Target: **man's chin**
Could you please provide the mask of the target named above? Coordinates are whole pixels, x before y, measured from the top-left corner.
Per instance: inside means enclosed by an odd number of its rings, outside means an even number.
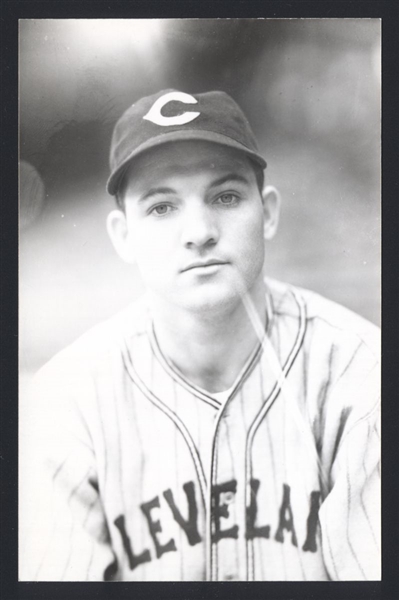
[[[193,290],[186,294],[180,300],[179,305],[184,309],[194,313],[207,315],[209,317],[212,313],[216,314],[220,314],[224,312],[228,313],[229,312],[242,302],[242,293],[238,293],[236,290],[228,289],[224,289],[220,285],[218,289],[199,289]]]

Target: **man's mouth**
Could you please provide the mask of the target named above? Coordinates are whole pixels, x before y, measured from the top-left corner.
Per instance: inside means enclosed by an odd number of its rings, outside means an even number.
[[[201,269],[206,270],[206,269],[218,266],[226,265],[227,263],[228,262],[218,259],[209,259],[205,261],[196,261],[191,263],[183,269],[182,270],[181,272],[184,272],[197,269]]]

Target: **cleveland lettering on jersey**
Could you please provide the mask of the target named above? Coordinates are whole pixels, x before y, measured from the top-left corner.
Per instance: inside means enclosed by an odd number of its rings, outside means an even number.
[[[297,546],[297,540],[294,525],[293,515],[290,500],[290,488],[287,484],[283,484],[283,498],[279,513],[279,525],[277,531],[275,535],[275,540],[280,542],[284,542],[284,529],[291,533],[291,541],[294,546]]]
[[[160,494],[151,500],[143,503],[139,507],[146,521],[153,552],[148,547],[138,553],[134,552],[131,537],[127,531],[126,526],[125,515],[120,515],[113,521],[120,534],[124,550],[127,555],[130,569],[133,570],[145,563],[151,561],[154,556],[159,559],[166,553],[179,550],[173,537],[166,542],[159,539],[162,534],[167,540],[167,523],[162,524],[156,516],[156,512],[161,506]],[[229,517],[229,506],[237,491],[237,480],[231,480],[212,487],[212,518],[214,526],[212,537],[212,542],[217,543],[226,538],[238,539],[240,532],[238,523],[228,528],[223,528],[223,520]],[[185,519],[175,502],[173,493],[171,489],[165,490],[162,494],[174,520],[185,533],[189,545],[193,546],[203,541],[198,529],[198,510],[195,493],[195,486],[193,481],[189,481],[182,486],[187,498],[188,510],[188,517]],[[276,508],[279,513],[278,527],[273,538],[276,542],[285,543],[288,539],[293,546],[298,546],[294,523],[294,512],[291,506],[290,495],[291,490],[290,485],[283,483],[281,506]],[[260,525],[256,523],[258,508],[258,493],[261,482],[257,479],[251,479],[251,503],[246,509],[246,529],[243,535],[249,540],[256,538],[270,539],[270,524]],[[310,507],[306,529],[307,535],[302,547],[303,552],[317,552],[316,538],[317,528],[317,518],[320,502],[321,492],[313,491],[310,496]],[[290,533],[292,537],[284,536],[284,532]],[[227,494],[229,502],[223,501]]]
[[[144,503],[140,506],[147,520],[150,534],[152,539],[154,543],[157,558],[160,558],[163,554],[167,552],[176,551],[176,547],[175,542],[172,537],[167,543],[163,544],[159,541],[158,534],[162,532],[162,528],[159,520],[154,520],[151,511],[155,508],[160,508],[160,503],[159,498],[157,495],[154,499],[149,502]]]
[[[147,549],[143,550],[140,554],[136,555],[133,550],[131,542],[129,537],[126,531],[125,522],[125,516],[120,514],[114,521],[115,526],[117,527],[121,535],[123,547],[128,557],[129,565],[130,569],[133,570],[142,563],[149,562],[151,559],[150,551]]]
[[[195,497],[195,490],[193,481],[190,481],[183,485],[183,489],[186,493],[188,504],[188,518],[184,519],[175,502],[172,491],[169,489],[163,492],[163,495],[171,510],[174,518],[186,534],[189,545],[193,546],[201,541],[201,537],[198,531],[197,516],[198,518],[198,510]]]
[[[257,496],[260,484],[260,481],[252,478],[250,481],[251,493],[251,501],[249,505],[246,510],[246,537],[250,540],[258,537],[269,538],[270,532],[270,525],[256,526],[257,508]]]
[[[220,502],[221,494],[228,493],[236,494],[237,482],[235,479],[220,485],[212,486],[212,518],[214,525],[214,531],[212,537],[212,542],[217,542],[221,539],[226,538],[238,539],[238,525],[235,525],[227,529],[222,529],[222,518],[228,518],[229,512],[228,504]]]

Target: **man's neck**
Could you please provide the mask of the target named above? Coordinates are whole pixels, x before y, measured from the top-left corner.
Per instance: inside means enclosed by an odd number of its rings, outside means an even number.
[[[265,292],[262,282],[257,291],[247,295],[245,303],[241,300],[236,306],[214,314],[207,312],[203,315],[183,310],[173,311],[173,319],[170,311],[166,311],[156,303],[151,303],[156,336],[163,353],[184,376],[194,384],[212,393],[223,391],[231,387],[251,354],[259,343],[259,332],[253,324],[253,316],[248,309],[248,302],[253,307],[264,329],[266,324]]]

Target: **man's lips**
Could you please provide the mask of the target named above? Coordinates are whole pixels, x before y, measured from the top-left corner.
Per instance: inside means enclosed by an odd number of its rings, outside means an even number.
[[[181,270],[181,272],[185,272],[191,270],[201,268],[205,268],[217,265],[223,265],[227,264],[227,262],[219,259],[208,259],[210,260],[202,261],[194,261],[196,262],[191,263],[186,267]]]

